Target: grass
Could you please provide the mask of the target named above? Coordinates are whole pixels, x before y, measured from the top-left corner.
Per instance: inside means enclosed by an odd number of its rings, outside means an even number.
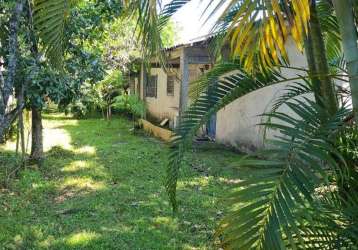
[[[174,218],[163,186],[168,148],[164,143],[142,133],[132,134],[130,122],[122,118],[116,118],[110,124],[100,119],[79,120],[71,119],[54,114],[45,116],[44,131],[46,159],[42,167],[32,166],[22,170],[10,180],[9,185],[4,185],[4,177],[15,166],[14,145],[10,144],[1,148],[0,157],[0,200],[0,249],[190,249],[218,249],[212,234],[224,210],[221,199],[237,180],[237,173],[230,165],[241,157],[237,154],[212,145],[195,148],[186,157],[179,189],[180,213]]]

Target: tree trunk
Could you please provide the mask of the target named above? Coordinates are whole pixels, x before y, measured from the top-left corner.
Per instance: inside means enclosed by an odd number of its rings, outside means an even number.
[[[311,15],[309,25],[310,32],[309,37],[311,40],[312,49],[311,47],[311,54],[313,52],[313,57],[310,58],[312,55],[308,55],[308,60],[309,64],[313,62],[309,62],[313,59],[315,67],[314,68],[315,72],[313,72],[317,79],[313,79],[319,86],[320,93],[319,94],[322,100],[323,104],[328,110],[330,114],[335,114],[338,108],[338,104],[336,92],[333,82],[330,76],[330,74],[326,52],[325,44],[319,20],[317,14],[316,5],[316,1],[314,0],[311,3]],[[319,79],[319,82],[316,80]]]
[[[22,162],[26,161],[25,160],[25,142],[24,129],[23,110],[24,109],[21,109],[18,116],[18,124],[19,136],[21,144],[21,154]],[[24,106],[24,88],[23,83],[22,86],[20,88],[17,99],[18,103],[18,106]]]
[[[10,21],[9,27],[8,50],[8,57],[7,72],[6,79],[2,79],[2,83],[0,97],[0,142],[5,138],[5,134],[12,123],[15,119],[19,111],[23,107],[18,107],[9,113],[7,113],[8,100],[13,92],[13,89],[16,72],[17,66],[18,36],[18,31],[19,27],[20,19],[23,9],[23,0],[18,0],[14,8]]]
[[[333,0],[334,7],[340,28],[345,59],[347,64],[347,68],[348,72],[351,91],[353,110],[356,123],[358,123],[358,47],[357,42],[358,38],[357,35],[357,31],[354,20],[353,7],[353,2],[349,0]]]
[[[16,120],[16,118],[21,110],[23,109],[23,106],[18,106],[10,112],[4,115],[5,116],[0,116],[0,143],[4,143],[6,140],[5,141],[5,136],[12,123]]]
[[[32,107],[32,140],[31,151],[30,160],[35,162],[40,164],[43,158],[43,145],[42,124],[42,118],[41,111],[35,107]]]
[[[16,72],[17,67],[18,37],[17,37],[19,26],[20,19],[23,9],[23,0],[19,0],[16,4],[12,15],[10,21],[9,25],[9,29],[8,50],[9,50],[7,70],[7,76],[5,80],[4,85],[2,89],[2,101],[0,104],[0,110],[1,114],[5,114],[8,101],[10,96],[13,92],[13,89]]]
[[[309,29],[307,37],[305,41],[305,50],[308,66],[310,78],[312,82],[314,94],[315,96],[316,102],[323,106],[323,105],[320,95],[321,97],[321,82],[317,75],[317,70],[315,62],[314,54],[313,50],[311,32],[309,26]]]
[[[23,110],[22,110],[19,115],[19,137],[21,145],[21,157],[23,162],[24,162],[26,151],[25,146],[25,142],[24,125],[23,114]]]

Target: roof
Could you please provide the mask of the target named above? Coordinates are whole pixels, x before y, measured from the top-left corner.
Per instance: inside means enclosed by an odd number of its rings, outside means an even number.
[[[214,36],[213,34],[208,34],[210,35],[207,35],[195,38],[189,41],[191,42],[187,43],[183,43],[175,45],[171,47],[164,48],[165,51],[170,51],[174,50],[178,48],[185,47],[191,47],[195,46],[206,45],[211,41]]]
[[[182,43],[169,47],[162,49],[165,51],[172,51],[176,49],[184,47],[203,46],[207,46],[210,41],[217,35],[214,34],[209,34],[207,35],[198,37],[191,40],[187,43]],[[142,62],[142,60],[141,58],[137,58],[131,63],[137,63]]]

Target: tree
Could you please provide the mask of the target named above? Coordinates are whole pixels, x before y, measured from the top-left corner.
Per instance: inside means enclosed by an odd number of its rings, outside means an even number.
[[[108,27],[111,27],[111,24],[115,23],[121,13],[122,9],[121,0],[111,0],[109,1],[82,1],[76,8],[72,8],[67,22],[65,34],[65,42],[66,54],[64,66],[66,70],[78,84],[80,86],[86,82],[94,84],[102,80],[105,75],[105,71],[109,69],[104,57],[106,46],[104,41],[108,33]]]
[[[31,148],[30,159],[32,162],[41,163],[44,157],[43,154],[43,133],[42,120],[42,111],[49,101],[59,105],[61,107],[66,107],[76,96],[75,90],[77,89],[77,83],[71,79],[62,72],[54,69],[46,62],[41,62],[34,60],[31,62],[27,62],[24,66],[23,72],[25,77],[24,81],[27,81],[27,85],[25,95],[25,107],[30,110],[32,114],[32,129]]]
[[[1,45],[7,43],[8,45],[5,49],[1,49],[1,55],[5,60],[6,77],[0,77],[2,81],[0,108],[0,138],[4,138],[4,135],[24,106],[21,102],[16,104],[16,108],[12,109],[8,103],[10,96],[14,96],[14,82],[18,68],[19,54],[19,42],[20,30],[23,29],[30,32],[29,36],[30,50],[33,54],[33,58],[37,58],[37,52],[35,47],[39,47],[37,43],[41,42],[42,47],[46,53],[47,57],[52,64],[60,67],[63,50],[62,42],[63,42],[64,25],[67,14],[70,8],[74,5],[76,1],[71,1],[67,5],[67,0],[55,1],[46,1],[38,0],[32,1],[19,0],[15,1],[10,1],[1,5],[8,9],[13,6],[10,18],[6,13],[1,15],[1,27],[0,31]],[[48,10],[56,10],[53,12]],[[22,21],[24,17],[26,21]]]
[[[48,75],[41,75],[42,79],[35,82],[32,74],[28,74],[18,83],[15,91],[15,79],[20,78],[17,73],[20,72],[19,64],[23,63],[21,71],[27,73],[26,68],[32,67],[43,68],[43,63],[50,65],[60,70],[63,69],[63,56],[66,45],[64,37],[70,34],[65,32],[65,27],[67,27],[68,14],[78,1],[76,0],[46,1],[40,0],[30,1],[21,0],[17,1],[11,1],[3,5],[8,9],[12,8],[12,12],[11,16],[7,15],[8,12],[2,13],[0,19],[2,24],[0,32],[1,44],[8,42],[8,46],[4,49],[1,45],[1,55],[5,60],[5,65],[6,73],[5,78],[1,76],[2,82],[0,106],[1,119],[0,120],[0,137],[3,138],[4,134],[9,127],[15,120],[25,106],[23,103],[26,99],[32,110],[32,137],[31,158],[36,159],[42,159],[42,127],[41,110],[43,106],[39,100],[46,98],[50,93],[55,93],[46,86],[40,85],[44,83],[48,84]],[[14,96],[15,92],[20,93],[16,107],[11,110],[8,101],[10,96]],[[110,17],[116,8],[108,8],[108,4],[113,4],[112,1],[108,1],[101,5],[104,12],[111,10]],[[21,55],[19,48],[19,39],[22,47]],[[40,88],[33,87],[36,82]],[[44,58],[44,61],[40,62],[40,58]],[[23,93],[28,96],[23,98]],[[57,92],[61,92],[60,87]],[[65,103],[61,100],[61,104]]]
[[[337,99],[334,84],[330,75],[329,67],[327,58],[326,49],[322,44],[325,44],[320,22],[317,10],[316,4],[316,0],[312,0],[310,6],[310,17],[308,25],[309,32],[307,36],[305,47],[307,48],[308,56],[307,54],[309,67],[311,73],[314,77],[315,91],[317,102],[322,104],[325,107],[334,115],[337,111],[338,106]]]
[[[112,115],[112,105],[113,105],[115,101],[115,97],[125,93],[128,87],[123,80],[123,76],[121,71],[120,70],[116,70],[111,72],[105,77],[105,79],[98,83],[95,87],[100,94],[101,98],[104,100],[106,112],[106,116],[107,120],[110,120]]]
[[[116,95],[121,94],[125,91],[122,86],[117,87],[112,80],[114,75],[121,74],[120,84],[127,84],[127,79],[129,72],[136,71],[135,61],[140,59],[141,53],[140,44],[137,39],[139,31],[136,22],[137,12],[132,16],[118,16],[112,5],[113,13],[102,6],[106,3],[99,3],[87,2],[73,9],[69,22],[68,37],[69,37],[68,48],[64,64],[65,68],[71,73],[83,88],[78,93],[79,97],[71,104],[70,109],[77,117],[83,117],[90,111],[101,110],[105,109],[108,117],[110,117],[113,102]],[[163,40],[163,46],[169,46],[174,42],[175,36],[174,30],[175,26],[171,21],[167,23],[161,33]],[[107,93],[112,91],[115,93],[111,95]],[[110,85],[103,83],[107,83],[112,81]],[[115,80],[119,78],[114,77]]]
[[[80,86],[88,79],[94,82],[102,77],[104,69],[101,63],[100,51],[93,49],[96,46],[87,46],[85,45],[101,38],[101,34],[98,30],[103,29],[104,23],[113,20],[119,13],[121,6],[118,1],[96,2],[90,2],[74,8],[80,1],[71,1],[67,4],[55,1],[44,1],[38,0],[32,8],[34,11],[34,22],[35,28],[40,32],[36,33],[34,29],[30,30],[32,38],[38,36],[41,40],[35,38],[32,42],[32,48],[33,57],[38,59],[40,56],[38,49],[40,40],[46,49],[46,61],[44,66],[37,60],[32,70],[39,74],[32,78],[28,93],[27,92],[32,112],[32,142],[30,159],[39,163],[43,157],[42,115],[41,111],[46,103],[46,99],[50,99],[56,103],[63,109],[73,100],[80,90]],[[47,24],[53,22],[53,20],[57,20],[57,26],[50,30]],[[72,74],[73,81],[70,81],[63,76],[66,73]],[[55,6],[56,10],[53,14],[47,11]],[[29,24],[31,25],[32,17],[32,10],[30,10]],[[48,66],[51,66],[64,72],[56,72]],[[93,27],[92,32],[88,32],[88,27]],[[67,56],[63,59],[64,53]],[[70,17],[67,13],[71,13]]]
[[[140,58],[140,48],[138,43],[136,39],[136,24],[134,19],[127,19],[119,18],[108,24],[105,30],[103,41],[101,43],[103,47],[103,53],[102,57],[108,69],[115,70],[119,70],[123,72],[127,72],[130,64],[133,61]]]

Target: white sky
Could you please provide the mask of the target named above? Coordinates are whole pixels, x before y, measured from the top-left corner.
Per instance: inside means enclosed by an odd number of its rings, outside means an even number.
[[[217,14],[205,23],[206,19],[206,15],[211,12],[209,9],[206,13],[202,18],[202,15],[209,2],[213,0],[193,0],[187,4],[175,14],[172,18],[175,23],[179,29],[179,36],[178,34],[179,39],[178,43],[186,43],[196,38],[207,35],[210,31],[217,18],[219,17],[220,13]],[[164,0],[163,3],[167,3],[171,0]],[[215,0],[212,6],[215,6],[216,0]]]

